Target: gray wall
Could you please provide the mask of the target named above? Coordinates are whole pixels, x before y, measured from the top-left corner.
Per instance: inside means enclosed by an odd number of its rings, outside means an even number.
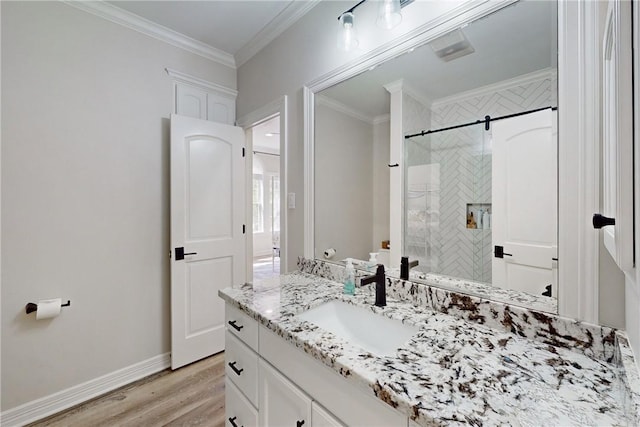
[[[373,237],[373,128],[370,124],[343,114],[323,105],[316,105],[315,148],[315,167],[317,172],[315,190],[315,234],[316,256],[320,258],[325,249],[330,248],[336,249],[335,261],[349,257],[366,260],[373,248],[371,244]]]
[[[2,2],[2,248],[2,411],[164,353],[170,350],[169,265],[169,118],[172,107],[172,84],[164,69],[170,67],[231,88],[236,88],[236,71],[58,2]],[[25,302],[54,297],[70,298],[73,304],[54,320],[36,322],[33,315],[24,315]]]

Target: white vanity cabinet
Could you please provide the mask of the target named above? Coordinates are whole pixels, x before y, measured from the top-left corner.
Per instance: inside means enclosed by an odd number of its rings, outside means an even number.
[[[312,402],[311,413],[312,426],[317,427],[346,427],[339,421],[331,414],[323,408],[316,402]]]
[[[228,377],[225,381],[225,410],[226,414],[225,425],[227,427],[258,427],[258,413],[256,409],[246,398]]]
[[[260,425],[265,426],[288,426],[305,427],[311,425],[311,411],[312,399],[262,359],[259,361],[259,378],[260,410],[259,415]]]
[[[257,322],[234,307],[227,304],[225,308],[225,323],[226,327],[225,338],[225,408],[226,414],[225,427],[258,427],[258,356],[257,352],[258,346],[258,335]]]
[[[228,303],[225,311],[226,333],[225,368],[226,372],[225,393],[227,427],[255,426],[274,427],[287,426],[294,427],[331,427],[364,426],[371,427],[408,426],[408,418],[345,379],[340,375],[287,342],[273,332]]]

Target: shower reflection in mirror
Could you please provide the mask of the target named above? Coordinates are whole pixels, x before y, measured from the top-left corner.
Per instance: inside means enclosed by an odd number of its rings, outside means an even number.
[[[496,300],[557,313],[557,150],[557,2],[521,0],[439,37],[425,45],[315,94],[314,157],[314,242],[316,258],[323,259],[323,250],[334,247],[333,262],[355,257],[365,267],[371,252],[376,252],[391,276],[398,275],[401,255],[420,262],[410,271],[411,279]]]

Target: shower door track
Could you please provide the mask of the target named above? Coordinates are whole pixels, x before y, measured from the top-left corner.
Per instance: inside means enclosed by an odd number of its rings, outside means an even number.
[[[549,109],[553,111],[557,110],[557,107],[553,107],[549,106],[517,113],[496,117],[485,116],[484,120],[479,120],[472,122],[467,123],[454,126],[447,127],[434,130],[422,131],[418,133],[404,136],[406,140],[407,139],[419,136],[423,136],[435,133],[471,126],[483,123],[485,124],[485,130],[489,130],[491,121],[496,121],[504,119],[511,118]]]

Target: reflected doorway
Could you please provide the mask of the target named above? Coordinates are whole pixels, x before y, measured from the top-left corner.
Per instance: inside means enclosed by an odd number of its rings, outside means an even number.
[[[276,116],[251,128],[252,150],[252,223],[253,245],[253,282],[280,274],[280,179],[280,117]]]

